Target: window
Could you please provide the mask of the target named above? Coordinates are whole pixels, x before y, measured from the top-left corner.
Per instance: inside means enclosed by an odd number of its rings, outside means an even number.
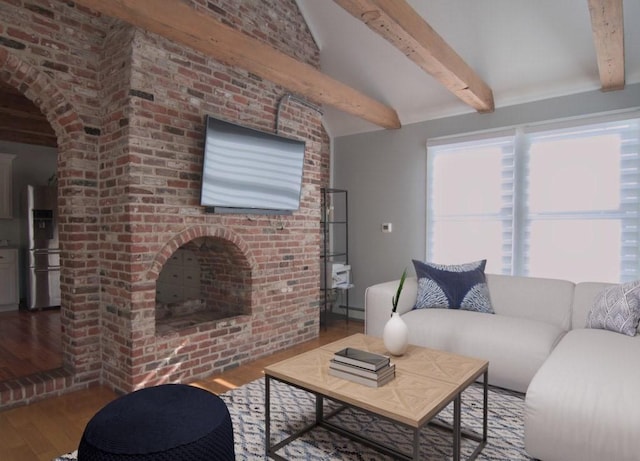
[[[593,280],[618,282],[640,278],[640,198],[640,118],[566,125],[522,127],[494,134],[428,142],[427,237],[427,259],[442,263],[455,263],[487,258],[487,272],[567,279],[577,281]]]

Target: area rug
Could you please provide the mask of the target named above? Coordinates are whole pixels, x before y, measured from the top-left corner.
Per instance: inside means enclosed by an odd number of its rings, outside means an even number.
[[[524,403],[521,395],[495,388],[489,388],[488,443],[476,459],[487,461],[532,461],[524,450],[523,407]],[[260,379],[221,395],[228,407],[233,421],[237,461],[264,459],[264,398],[265,392],[264,379]],[[321,428],[315,428],[279,451],[279,455],[291,460],[328,461],[385,461],[393,459],[366,446]],[[311,394],[272,380],[271,393],[271,435],[273,444],[315,420],[315,399]],[[408,431],[390,422],[353,409],[349,409],[338,413],[331,421],[353,431],[361,432],[381,443],[391,445],[401,451],[409,453],[412,449],[412,437]],[[421,433],[420,446],[420,459],[439,460],[448,460],[452,458],[451,433],[427,426]],[[462,394],[462,425],[479,433],[482,428],[482,386],[474,384]],[[463,440],[461,456],[465,460],[475,448],[475,442]],[[437,418],[446,423],[452,423],[452,405],[448,405]],[[71,453],[55,459],[55,461],[71,461],[76,459],[76,453]],[[336,407],[334,403],[326,403],[326,412]]]

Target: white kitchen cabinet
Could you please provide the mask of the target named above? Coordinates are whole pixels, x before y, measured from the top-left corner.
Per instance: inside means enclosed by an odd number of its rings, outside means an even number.
[[[14,310],[18,309],[19,301],[18,272],[18,249],[0,249],[0,311]]]
[[[0,219],[9,219],[13,218],[13,199],[12,195],[13,173],[13,169],[12,165],[15,155],[5,154],[0,154]]]

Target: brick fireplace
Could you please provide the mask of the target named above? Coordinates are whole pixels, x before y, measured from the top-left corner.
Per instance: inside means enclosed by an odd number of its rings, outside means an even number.
[[[0,26],[0,78],[21,91],[41,109],[58,135],[58,178],[63,301],[61,311],[64,368],[0,385],[0,406],[14,405],[102,382],[120,393],[164,382],[187,382],[224,370],[269,353],[312,338],[318,335],[320,188],[329,182],[329,142],[318,113],[290,98],[280,109],[278,133],[306,141],[303,187],[300,209],[291,215],[208,215],[199,204],[205,114],[273,133],[278,105],[286,91],[277,85],[149,33],[62,0],[18,0],[3,4]],[[243,1],[218,0],[205,2],[193,0],[195,7],[311,65],[319,66],[318,50],[293,0]],[[176,270],[181,271],[181,288],[172,285]]]

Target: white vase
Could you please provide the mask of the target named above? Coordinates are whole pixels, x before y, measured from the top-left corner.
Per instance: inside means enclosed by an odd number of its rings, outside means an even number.
[[[385,325],[383,332],[383,342],[388,352],[393,355],[400,356],[406,351],[408,344],[408,328],[406,324],[399,314],[395,311]]]

